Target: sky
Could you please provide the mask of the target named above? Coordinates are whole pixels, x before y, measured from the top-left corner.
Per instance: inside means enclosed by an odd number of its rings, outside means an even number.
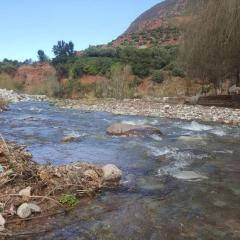
[[[132,21],[142,13],[157,3],[161,2],[161,0],[5,0],[0,1],[0,60],[5,58],[12,59],[16,59],[22,61],[31,58],[36,61],[37,55],[37,51],[42,48],[49,57],[52,57],[52,47],[58,40],[73,41],[76,50],[81,50],[86,48],[90,45],[94,45],[107,43],[116,38],[126,30]]]

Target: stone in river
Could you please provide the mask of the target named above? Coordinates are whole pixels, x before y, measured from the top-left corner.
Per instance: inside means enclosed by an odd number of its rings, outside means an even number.
[[[107,130],[107,134],[111,135],[122,136],[136,135],[149,134],[157,134],[162,135],[162,132],[158,128],[147,125],[135,125],[129,124],[118,123],[111,125]]]
[[[62,140],[62,142],[67,143],[75,141],[77,138],[77,136],[73,135],[67,135],[69,136],[64,136]]]
[[[112,164],[108,164],[106,165],[102,168],[103,172],[103,180],[106,182],[119,182],[121,178],[122,174],[122,172],[119,168]]]
[[[173,175],[173,177],[174,177],[181,180],[196,181],[208,179],[208,177],[204,176],[192,171],[181,171],[183,172],[179,172]]]

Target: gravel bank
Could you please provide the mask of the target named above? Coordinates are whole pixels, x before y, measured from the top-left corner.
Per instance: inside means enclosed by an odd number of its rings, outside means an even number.
[[[212,107],[196,105],[172,104],[168,104],[163,102],[153,101],[147,101],[140,99],[129,100],[129,99],[120,101],[118,100],[109,99],[105,100],[101,99],[93,100],[88,100],[84,99],[82,100],[71,100],[57,101],[57,104],[62,107],[67,108],[77,109],[85,111],[101,111],[110,112],[114,114],[129,115],[139,115],[155,117],[171,118],[187,120],[197,120],[209,122],[215,122],[228,124],[235,125],[240,125],[240,109],[225,108],[217,107],[212,106]]]
[[[19,94],[15,92],[12,90],[0,89],[0,99],[2,99],[8,102],[14,103],[24,101],[33,101],[31,100],[38,101],[45,101],[49,99],[44,95],[35,95]]]

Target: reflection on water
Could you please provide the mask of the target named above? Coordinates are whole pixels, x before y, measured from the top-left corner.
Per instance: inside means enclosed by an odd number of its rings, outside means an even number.
[[[41,223],[41,227],[51,229],[47,234],[35,236],[34,239],[137,239],[154,239],[240,239],[240,128],[195,122],[130,116],[117,116],[107,113],[93,113],[59,109],[44,103],[31,102],[12,105],[10,111],[0,114],[0,131],[6,139],[28,145],[29,149],[33,154],[34,160],[41,163],[63,164],[78,161],[85,161],[98,164],[113,163],[120,167],[124,173],[122,184],[119,188],[99,194],[95,199],[86,199],[81,202],[78,208],[64,216],[59,215]],[[137,138],[110,137],[105,134],[106,127],[116,122],[121,122],[134,124],[149,124],[159,127],[164,134],[161,138],[155,135]],[[172,176],[182,171],[193,171],[209,178],[198,182],[192,182],[176,179]],[[73,143],[62,143],[63,136],[75,135],[76,139]]]

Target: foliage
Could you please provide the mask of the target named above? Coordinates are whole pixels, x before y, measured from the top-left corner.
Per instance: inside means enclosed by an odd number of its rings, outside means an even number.
[[[57,44],[53,46],[53,53],[54,53],[56,57],[65,56],[73,56],[74,54],[74,46],[73,42],[69,41],[67,44],[66,42],[62,40],[63,41],[58,41],[58,43]]]
[[[152,79],[153,81],[157,83],[162,83],[164,80],[164,75],[162,71],[160,70],[155,70],[154,72],[153,70]]]
[[[183,68],[179,67],[180,66],[175,66],[172,70],[172,75],[176,77],[183,77],[181,78],[185,77],[185,74]]]
[[[240,64],[239,66],[240,58],[240,30],[239,26],[240,22],[240,0],[223,0],[219,1],[215,0],[211,1],[201,0],[198,6],[198,14],[188,26],[185,31],[185,36],[187,36],[184,40],[184,44],[182,53],[186,66],[187,73],[189,77],[197,77],[210,82],[214,84],[216,92],[221,85],[223,80],[227,78],[234,77],[237,85],[240,85]]]
[[[0,63],[0,73],[5,73],[11,76],[12,78],[15,74],[17,69],[22,63],[15,60],[11,60],[5,59],[1,62]]]
[[[149,75],[151,71],[152,70],[157,69],[161,69],[170,63],[171,59],[175,57],[173,53],[171,48],[167,49],[168,48],[155,48],[139,49],[131,47],[127,47],[125,48],[119,48],[118,51],[118,55],[120,59],[120,61],[126,64],[131,64],[132,68],[134,74],[140,77],[145,77]]]
[[[76,56],[75,61],[71,67],[70,66],[71,77],[78,77],[82,75],[82,74],[99,75],[97,74],[105,75],[110,72],[112,66],[114,62],[113,59],[105,57],[77,57]]]
[[[48,58],[44,52],[43,50],[38,50],[38,56],[39,62],[45,62],[49,59]]]
[[[84,51],[84,55],[85,55],[89,57],[110,57],[112,58],[117,57],[117,50],[114,48],[105,48],[101,46],[89,46],[89,48]]]
[[[68,207],[72,207],[77,206],[75,205],[79,202],[78,201],[75,195],[70,194],[68,195],[63,195],[59,198],[59,202],[62,204],[64,204],[68,206]]]

